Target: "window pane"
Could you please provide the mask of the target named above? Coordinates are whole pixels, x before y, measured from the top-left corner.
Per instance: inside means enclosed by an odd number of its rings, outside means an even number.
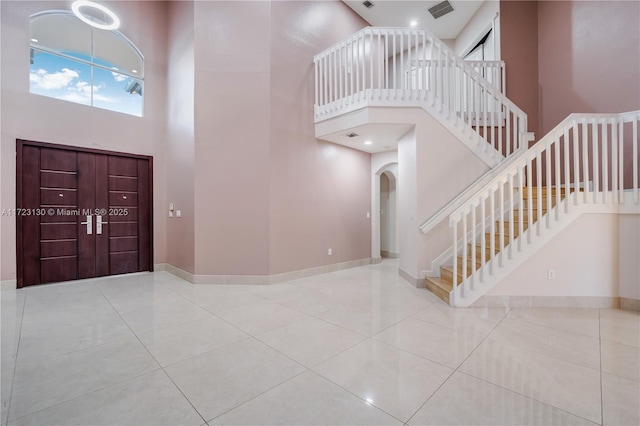
[[[96,30],[94,33],[94,63],[106,66],[118,68],[121,72],[129,74],[136,74],[143,78],[142,59],[129,43],[116,33],[109,31],[104,31]]]
[[[93,99],[95,108],[96,107],[138,116],[142,116],[142,82],[114,71],[110,71],[95,67],[94,72]]]
[[[91,105],[91,70],[90,66],[52,54],[32,50],[33,59],[30,68],[30,92],[36,94],[55,98],[87,105]]]
[[[81,21],[73,15],[57,14],[45,14],[31,18],[31,44],[35,47],[41,47],[86,60],[89,60],[91,56],[91,27]]]

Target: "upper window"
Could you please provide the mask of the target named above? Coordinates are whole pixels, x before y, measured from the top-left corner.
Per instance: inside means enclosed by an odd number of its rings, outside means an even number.
[[[137,116],[143,116],[144,60],[139,50],[120,32],[97,29],[84,23],[69,11],[46,11],[31,16],[30,25],[31,34],[30,53],[30,92],[36,94],[92,106]]]

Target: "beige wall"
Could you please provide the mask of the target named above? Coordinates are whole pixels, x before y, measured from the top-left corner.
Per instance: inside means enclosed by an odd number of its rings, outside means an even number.
[[[195,61],[194,50],[194,3],[181,1],[168,3],[168,46],[167,113],[167,143],[166,202],[159,213],[167,217],[167,241],[166,262],[189,273],[195,273],[195,211],[194,188],[195,147],[194,124],[195,91],[194,72]],[[176,211],[180,210],[181,218],[176,217],[175,212],[173,218],[168,218],[169,203],[173,203]]]
[[[507,86],[507,96],[528,114],[529,128],[536,133],[537,141],[572,112],[593,113],[613,113],[640,109],[640,25],[640,3],[631,1],[521,1],[501,0],[500,5],[500,15],[502,59],[506,62]]]
[[[44,9],[69,9],[68,2],[2,2],[2,208],[15,207],[15,138],[21,138],[154,155],[154,179],[155,263],[165,262],[197,275],[267,275],[370,257],[370,223],[365,214],[370,210],[370,154],[315,140],[313,118],[313,55],[367,25],[341,2],[187,2],[106,2],[122,18],[123,32],[144,52],[146,62],[144,119],[28,94],[28,15]],[[2,217],[1,280],[15,279],[15,220]],[[168,218],[169,201],[183,214],[181,218]]]
[[[540,102],[540,129],[545,134],[572,112],[614,113],[640,109],[640,3],[636,1],[543,1],[538,4],[538,26]]]
[[[195,230],[195,273],[199,275],[268,275],[370,257],[370,225],[366,216],[370,202],[369,154],[316,140],[314,136],[313,105],[314,80],[312,59],[315,54],[362,28],[366,24],[341,2],[195,2],[195,9]],[[326,253],[332,247],[332,257]]]
[[[584,214],[578,218],[540,250],[487,293],[489,295],[530,296],[581,296],[620,297],[638,298],[638,268],[637,261],[639,254],[637,241],[639,228],[637,215],[599,214]],[[548,269],[554,269],[556,279],[548,279]],[[626,244],[631,235],[636,237],[635,244]]]
[[[529,131],[535,132],[536,140],[542,136],[538,124],[539,120],[538,89],[538,17],[537,13],[538,1],[522,1],[500,0],[500,41],[501,57],[506,65],[506,96],[527,114]]]
[[[0,94],[2,115],[0,125],[1,209],[15,208],[15,144],[17,138],[77,146],[150,155],[154,156],[154,247],[155,263],[164,262],[166,225],[163,207],[166,203],[165,186],[166,94],[166,70],[165,29],[167,20],[166,9],[161,2],[106,2],[122,19],[123,33],[135,43],[145,55],[145,117],[141,118],[35,95],[29,94],[29,16],[38,11],[56,9],[69,9],[69,2],[63,1],[28,2],[24,1],[1,1],[1,83]],[[16,279],[15,242],[15,217],[1,216],[0,280]]]

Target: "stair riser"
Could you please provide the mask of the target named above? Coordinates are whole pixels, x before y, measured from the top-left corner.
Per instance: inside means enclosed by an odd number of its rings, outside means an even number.
[[[453,283],[453,275],[451,270],[441,269],[441,279],[451,283]],[[462,280],[462,276],[459,272],[457,275],[457,281],[459,284]],[[471,273],[470,269],[468,273]]]
[[[481,258],[482,250],[481,246],[476,246],[476,259],[478,262],[482,262],[482,256]],[[485,261],[490,259],[491,253],[491,248],[489,247],[485,247]],[[472,248],[470,244],[467,251],[468,257],[472,257]],[[500,252],[500,248],[501,247],[497,246],[494,249],[494,253],[497,254]]]
[[[543,187],[541,190],[541,196],[544,197],[551,195],[556,196],[557,192],[556,188],[550,188]],[[533,197],[536,198],[539,192],[537,187],[533,187],[530,192]],[[523,191],[523,198],[529,198],[529,188],[524,186]],[[560,190],[561,197],[563,197],[566,192],[564,188]],[[574,189],[571,189],[570,192],[574,192]]]
[[[448,304],[449,304],[449,292],[448,292],[444,290],[440,287],[434,284],[427,278],[425,281],[426,281],[426,288],[441,299]]]

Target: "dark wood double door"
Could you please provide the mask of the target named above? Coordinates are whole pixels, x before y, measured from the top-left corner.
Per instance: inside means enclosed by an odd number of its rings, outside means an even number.
[[[152,157],[141,156],[18,140],[17,145],[17,272],[18,287],[47,283],[152,270]]]

